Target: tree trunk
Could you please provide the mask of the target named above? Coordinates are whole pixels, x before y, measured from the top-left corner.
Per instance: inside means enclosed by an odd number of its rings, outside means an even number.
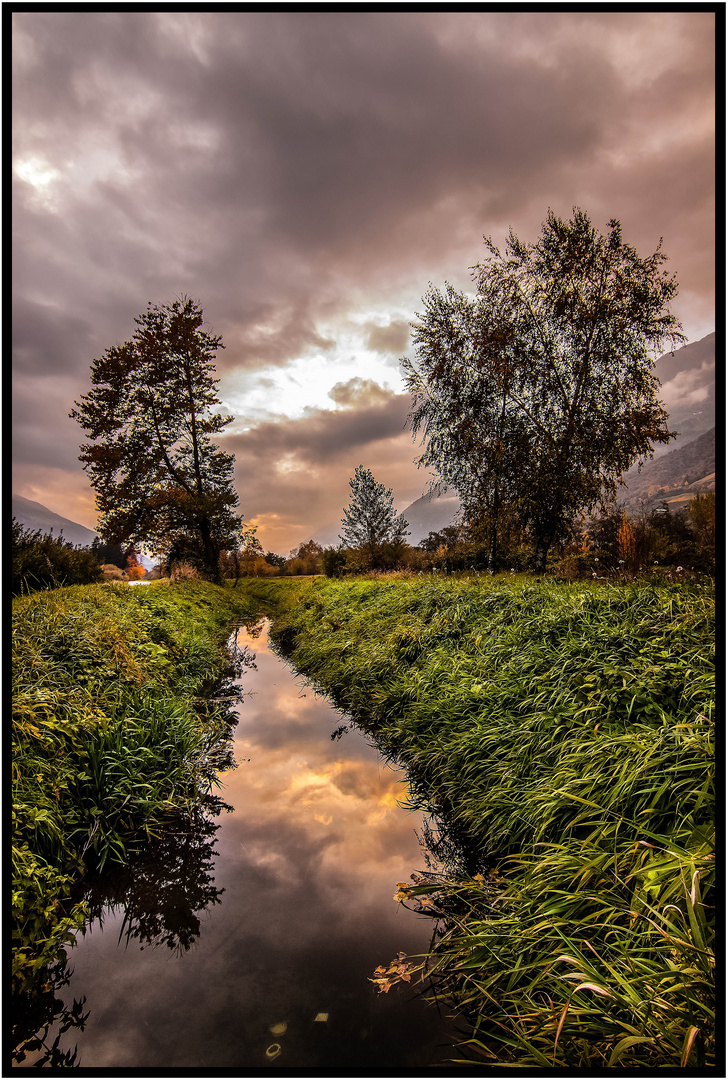
[[[539,573],[544,573],[546,569],[546,562],[548,553],[553,543],[556,534],[557,524],[556,520],[553,519],[546,522],[541,526],[537,528],[535,542],[535,546],[534,569]]]
[[[221,584],[220,570],[219,565],[219,553],[212,539],[209,522],[205,515],[200,522],[199,527],[205,556],[205,560],[210,579],[216,584]]]

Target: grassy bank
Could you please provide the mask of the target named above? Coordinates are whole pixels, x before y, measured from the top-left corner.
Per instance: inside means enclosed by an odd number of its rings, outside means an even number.
[[[28,991],[84,917],[84,908],[68,901],[74,884],[87,868],[124,859],[129,845],[151,834],[193,806],[214,782],[215,768],[230,733],[223,710],[200,709],[196,700],[220,678],[229,662],[223,646],[232,620],[249,612],[241,592],[198,582],[170,586],[161,583],[143,587],[89,585],[43,592],[13,600],[13,722],[12,733],[13,863],[13,986],[18,991]]]
[[[703,1066],[714,1061],[713,976],[714,716],[714,598],[709,587],[466,581],[317,581],[301,589],[297,604],[276,620],[274,634],[298,668],[363,723],[375,728],[382,745],[409,767],[414,803],[443,807],[452,825],[482,852],[483,873],[452,882],[428,876],[399,889],[398,900],[443,916],[430,966],[443,988],[476,1023],[468,1053],[484,1061],[562,1068]]]

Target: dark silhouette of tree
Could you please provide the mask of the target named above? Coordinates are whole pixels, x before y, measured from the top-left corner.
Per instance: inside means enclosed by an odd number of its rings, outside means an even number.
[[[434,468],[444,484],[455,488],[462,502],[464,520],[472,529],[485,522],[494,564],[498,518],[505,506],[531,532],[536,568],[542,571],[551,545],[577,512],[591,509],[605,496],[614,496],[620,477],[638,457],[652,454],[654,442],[668,442],[667,413],[658,399],[659,383],[652,373],[653,358],[666,345],[684,341],[679,322],[667,309],[679,286],[662,267],[666,257],[659,248],[645,260],[623,241],[620,222],[611,219],[606,236],[597,233],[586,214],[577,208],[566,222],[550,211],[537,243],[524,244],[510,231],[504,255],[487,239],[488,258],[472,269],[477,293],[473,299],[447,285],[443,293],[431,286],[414,332],[416,360],[403,359],[407,387],[414,399],[409,421],[414,435],[421,433],[425,448],[417,463]]]
[[[218,449],[212,439],[232,421],[214,410],[219,403],[213,361],[222,339],[202,330],[203,312],[197,302],[184,298],[162,306],[148,305],[147,311],[135,320],[138,328],[130,341],[107,349],[101,358],[93,361],[91,372],[92,387],[71,412],[91,441],[82,445],[80,458],[90,475],[101,515],[98,532],[109,543],[149,544],[172,561],[188,560],[213,581],[219,581],[219,551],[235,547],[241,519],[232,512],[239,499],[233,486],[233,456]]]

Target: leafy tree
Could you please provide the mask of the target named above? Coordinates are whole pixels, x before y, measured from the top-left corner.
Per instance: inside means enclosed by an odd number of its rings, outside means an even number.
[[[323,547],[312,539],[291,550],[289,558],[286,562],[285,571],[288,575],[313,575],[321,572],[323,565],[322,561]]]
[[[715,492],[699,494],[688,504],[687,511],[689,519],[696,536],[698,552],[707,568],[714,569],[715,563],[716,507],[716,496]]]
[[[130,341],[107,349],[101,358],[93,361],[91,372],[92,387],[71,412],[91,441],[82,445],[80,457],[96,491],[100,536],[111,543],[149,544],[172,561],[190,561],[213,580],[219,581],[219,551],[235,546],[241,518],[232,512],[239,499],[233,487],[233,456],[220,451],[212,440],[232,419],[214,411],[219,402],[213,364],[215,351],[222,346],[221,339],[202,330],[203,313],[197,302],[184,298],[162,306],[149,305],[145,313],[136,319],[137,329]]]
[[[322,564],[323,570],[327,577],[341,577],[346,563],[346,552],[341,548],[331,547],[323,548],[322,555]]]
[[[652,372],[654,353],[685,339],[668,306],[677,291],[677,282],[661,268],[666,258],[659,248],[645,260],[623,241],[620,222],[611,219],[606,236],[598,233],[585,213],[576,208],[567,222],[550,212],[537,243],[523,243],[510,231],[504,255],[486,238],[488,257],[474,268],[475,296],[471,298],[447,285],[443,293],[431,286],[414,332],[416,360],[403,359],[407,387],[414,399],[409,421],[414,435],[421,433],[425,448],[417,463],[434,468],[443,483],[457,489],[468,524],[485,523],[491,547],[490,564],[496,563],[497,520],[506,506],[531,533],[537,569],[543,569],[551,545],[577,513],[594,507],[603,496],[614,496],[620,477],[639,456],[652,455],[654,442],[668,442],[667,414],[657,397],[659,384]]]
[[[286,561],[285,557],[271,551],[266,552],[264,557],[266,562],[270,565],[280,570],[281,570],[285,567]]]
[[[428,536],[420,541],[419,547],[428,552],[433,553],[443,553],[454,549],[461,539],[461,529],[457,526],[447,526],[439,532],[435,531],[429,532]]]
[[[401,544],[408,533],[408,522],[396,513],[393,504],[392,491],[376,481],[370,471],[360,465],[356,468],[354,477],[349,480],[351,495],[349,506],[345,508],[339,537],[344,544],[364,549],[370,566],[377,567],[381,560],[385,543]]]
[[[91,546],[91,550],[97,560],[102,566],[106,564],[113,564],[121,569],[125,569],[129,552],[124,549],[121,544],[106,544],[96,536]]]
[[[141,580],[145,575],[144,567],[138,563],[136,555],[132,552],[127,558],[126,574],[129,580]]]

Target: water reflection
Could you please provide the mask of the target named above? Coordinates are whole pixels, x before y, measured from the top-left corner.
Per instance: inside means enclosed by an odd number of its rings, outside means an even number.
[[[211,905],[219,904],[224,890],[215,886],[214,877],[214,839],[219,826],[211,818],[230,808],[219,799],[208,797],[191,815],[167,830],[130,859],[120,870],[90,879],[81,898],[88,906],[91,919],[96,919],[101,930],[109,918],[121,913],[118,941],[127,946],[133,942],[140,942],[140,948],[165,946],[178,954],[188,951],[199,936],[201,925],[198,915]]]
[[[83,1030],[89,1014],[83,1012],[86,998],[74,999],[69,1006],[58,995],[69,983],[73,973],[65,958],[49,966],[42,972],[37,985],[32,992],[25,992],[13,995],[11,1011],[11,1038],[13,1049],[13,1063],[28,1063],[35,1067],[70,1068],[76,1064],[78,1052],[77,1045],[61,1047],[61,1040],[69,1029]]]
[[[189,837],[166,837],[110,882],[94,882],[87,895],[96,916],[72,953],[74,974],[68,991],[87,998],[91,1013],[78,1040],[78,1063],[85,1068],[289,1068],[376,1075],[420,1068],[448,1059],[453,1032],[416,988],[404,983],[379,997],[369,979],[375,967],[400,953],[425,954],[433,923],[393,902],[395,886],[423,863],[417,834],[423,816],[402,811],[397,801],[406,795],[405,776],[384,763],[375,746],[294,676],[271,651],[261,622],[236,634],[236,653],[248,660],[243,676],[244,698],[233,740],[237,768],[223,774],[222,798],[235,809],[213,821],[203,813]]]

